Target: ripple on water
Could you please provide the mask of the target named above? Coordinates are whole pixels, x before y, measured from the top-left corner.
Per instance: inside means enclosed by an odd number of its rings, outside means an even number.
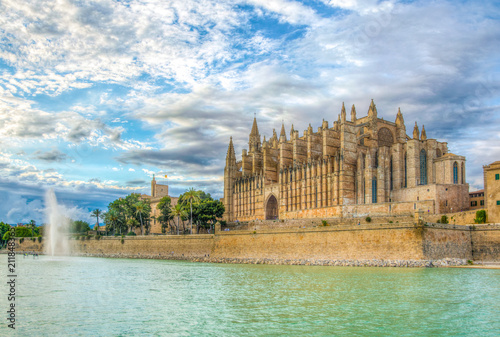
[[[198,264],[182,261],[42,257],[38,259],[18,259],[18,297],[16,301],[19,335],[76,336],[129,336],[140,335],[208,336],[331,335],[379,336],[450,335],[469,336],[496,336],[500,328],[498,313],[500,309],[500,271],[473,269],[432,269],[321,267],[265,265]],[[6,335],[6,325],[0,325],[0,335]],[[7,307],[6,299],[0,296],[2,307]]]

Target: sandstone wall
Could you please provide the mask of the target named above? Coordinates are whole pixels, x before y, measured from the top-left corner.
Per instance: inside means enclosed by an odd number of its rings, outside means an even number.
[[[472,256],[475,261],[500,261],[500,225],[474,225],[475,229],[471,230],[472,246]]]
[[[152,258],[171,258],[182,259],[211,257],[215,258],[242,259],[267,259],[296,260],[301,259],[324,260],[432,260],[452,258],[481,261],[500,261],[500,225],[477,225],[473,227],[449,225],[432,225],[415,228],[411,223],[336,225],[327,227],[281,228],[258,230],[219,232],[214,235],[199,235],[148,237],[126,237],[123,244],[120,237],[102,237],[99,241],[94,238],[82,240],[69,240],[75,255]],[[16,247],[16,251],[33,251],[42,252],[44,245],[25,237],[24,242]]]
[[[471,237],[469,227],[462,226],[439,225],[441,226],[433,228],[426,227],[422,228],[422,246],[424,259],[442,259],[451,257],[469,260],[473,258],[472,254]]]
[[[264,258],[297,259],[303,258],[318,259],[393,259],[414,260],[423,259],[421,247],[421,238],[417,236],[413,226],[384,226],[363,225],[359,226],[339,226],[335,228],[315,228],[304,230],[246,231],[225,232],[215,237],[214,257],[237,258]]]
[[[446,215],[450,224],[461,225],[469,225],[474,224],[474,220],[476,216],[476,210],[472,210],[470,211],[466,211],[455,213],[432,214],[424,213],[423,217],[424,221],[428,222],[435,223],[440,220],[442,215]]]

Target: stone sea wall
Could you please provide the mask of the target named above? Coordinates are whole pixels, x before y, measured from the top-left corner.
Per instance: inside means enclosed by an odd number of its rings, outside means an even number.
[[[478,261],[500,261],[500,224],[490,224],[488,225],[474,225],[473,229],[471,233],[472,252],[473,260]]]
[[[268,258],[275,259],[300,259],[304,258],[315,259],[372,259],[419,260],[424,258],[421,246],[422,239],[416,233],[413,225],[403,224],[398,226],[376,225],[344,226],[333,226],[291,230],[255,231],[245,231],[223,232],[215,237],[215,243],[213,252],[210,256],[223,258],[258,259]]]
[[[207,235],[128,237],[110,237],[70,240],[73,255],[86,256],[165,259],[182,259],[196,261],[224,263],[250,263],[316,265],[425,267],[466,264],[467,260],[486,261],[500,261],[500,225],[477,225],[473,227],[437,224],[417,227],[410,223],[392,224],[344,225],[295,229],[286,228],[269,230],[223,231]],[[30,238],[25,238],[24,242],[17,245],[16,250],[42,252],[44,243],[33,242]]]

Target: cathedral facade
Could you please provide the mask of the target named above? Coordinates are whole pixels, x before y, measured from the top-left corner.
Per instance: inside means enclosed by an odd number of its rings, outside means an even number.
[[[402,112],[398,111],[394,123],[377,117],[376,107],[372,99],[367,116],[358,119],[353,104],[348,121],[344,103],[337,121],[331,126],[324,120],[316,132],[309,126],[302,136],[292,127],[288,138],[283,124],[279,137],[274,129],[272,138],[261,140],[255,117],[249,137],[248,150],[243,149],[241,160],[237,161],[232,138],[229,143],[224,174],[224,203],[226,212],[223,218],[227,221],[271,220],[282,219],[358,217],[384,215],[409,215],[418,210],[434,214],[456,212],[468,209],[468,185],[465,180],[465,157],[449,153],[447,143],[428,138],[424,126],[420,132],[416,121],[411,138],[407,134]]]

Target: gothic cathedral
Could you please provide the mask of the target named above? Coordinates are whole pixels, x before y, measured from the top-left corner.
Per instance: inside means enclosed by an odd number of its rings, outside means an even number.
[[[282,124],[279,139],[274,129],[271,139],[261,141],[255,117],[249,138],[248,151],[243,148],[241,160],[237,162],[232,138],[229,143],[224,174],[224,203],[226,211],[224,217],[225,221],[274,220],[279,219],[355,217],[395,215],[408,215],[417,210],[435,214],[460,211],[468,208],[468,185],[465,180],[465,157],[449,153],[447,143],[428,138],[424,126],[420,132],[416,122],[411,137],[407,135],[402,112],[398,111],[394,123],[377,117],[377,109],[372,99],[367,116],[358,119],[353,104],[348,121],[344,104],[338,119],[331,128],[325,120],[315,133],[310,124],[301,138],[292,125],[289,140]]]

